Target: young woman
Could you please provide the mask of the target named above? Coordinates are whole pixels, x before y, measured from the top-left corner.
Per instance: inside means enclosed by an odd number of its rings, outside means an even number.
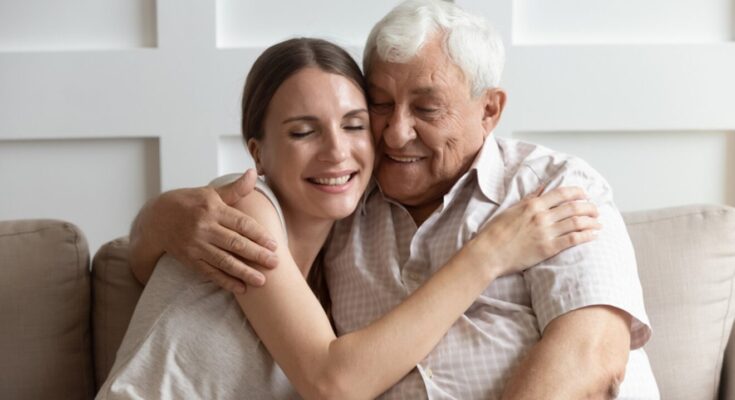
[[[374,398],[395,383],[429,353],[453,323],[492,281],[502,275],[518,272],[568,247],[560,238],[571,232],[558,232],[561,222],[545,227],[529,222],[584,196],[579,190],[557,190],[526,200],[497,217],[402,304],[364,328],[337,338],[326,313],[311,288],[320,287],[318,255],[335,221],[350,215],[358,206],[371,177],[374,152],[369,126],[364,80],[356,63],[338,46],[318,39],[292,39],[270,47],[257,59],[248,76],[243,95],[243,133],[260,175],[265,176],[255,191],[235,206],[253,217],[277,238],[279,267],[266,271],[267,285],[234,296],[165,255],[159,263],[140,300],[112,370],[97,398],[340,398]],[[591,241],[597,222],[588,222],[581,240]],[[323,288],[315,293],[324,299]]]

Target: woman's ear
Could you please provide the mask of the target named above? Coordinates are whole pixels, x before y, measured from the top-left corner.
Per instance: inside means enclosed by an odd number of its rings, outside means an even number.
[[[501,116],[506,102],[506,95],[505,91],[499,88],[487,89],[483,96],[484,110],[482,123],[486,136],[493,131],[499,122]]]
[[[254,138],[250,138],[247,142],[247,146],[250,153],[254,161],[258,175],[264,175],[263,167],[262,166],[260,154],[261,150],[261,144],[258,140]]]

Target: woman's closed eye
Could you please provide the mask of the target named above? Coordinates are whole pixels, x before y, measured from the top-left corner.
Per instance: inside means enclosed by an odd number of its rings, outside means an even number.
[[[306,137],[314,132],[314,130],[294,130],[289,132],[289,136],[297,139]]]

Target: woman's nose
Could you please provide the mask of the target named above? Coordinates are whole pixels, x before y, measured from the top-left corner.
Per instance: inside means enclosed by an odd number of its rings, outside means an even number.
[[[320,160],[323,161],[337,163],[344,161],[348,156],[348,142],[347,138],[343,137],[339,134],[339,129],[331,129],[327,132],[325,132],[322,151],[320,153]]]

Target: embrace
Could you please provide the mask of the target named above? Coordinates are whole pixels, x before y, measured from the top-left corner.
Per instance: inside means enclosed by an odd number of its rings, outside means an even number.
[[[242,134],[258,171],[215,179],[210,187],[174,190],[151,200],[140,212],[131,230],[131,260],[137,278],[146,284],[111,372],[96,398],[307,399],[656,399],[660,396],[643,347],[651,335],[631,243],[607,182],[582,160],[536,145],[493,136],[507,99],[499,85],[505,57],[502,42],[485,20],[441,0],[408,0],[395,7],[372,29],[364,49],[363,72],[345,50],[323,39],[297,38],[275,44],[262,53],[248,73],[242,99]]]

